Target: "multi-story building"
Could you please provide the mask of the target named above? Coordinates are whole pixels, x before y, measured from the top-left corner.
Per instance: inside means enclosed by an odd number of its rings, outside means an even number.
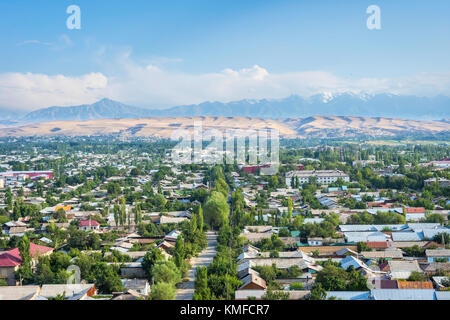
[[[286,174],[286,184],[289,186],[293,177],[295,178],[297,177],[300,185],[310,182],[310,178],[315,178],[318,184],[329,184],[335,182],[339,179],[341,179],[345,182],[349,182],[350,180],[349,176],[343,172],[338,170],[321,170],[305,171],[291,171]]]
[[[42,177],[47,178],[53,179],[54,175],[52,170],[47,170],[49,171],[18,171],[0,172],[0,178],[3,177],[7,178],[8,177],[21,177],[34,179]]]

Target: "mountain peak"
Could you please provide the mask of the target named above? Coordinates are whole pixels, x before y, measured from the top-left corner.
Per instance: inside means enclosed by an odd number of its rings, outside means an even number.
[[[130,118],[198,116],[253,117],[278,119],[283,118],[305,118],[319,114],[327,116],[352,116],[383,117],[413,119],[449,119],[450,98],[442,96],[434,97],[400,96],[402,95],[346,92],[338,93],[324,92],[306,98],[296,95],[292,95],[283,99],[246,99],[226,103],[220,102],[205,102],[195,105],[178,106],[167,109],[144,109],[131,106],[106,98],[101,99],[94,104],[68,107],[54,107],[37,110],[26,115],[21,120],[32,122],[39,122],[57,120],[87,120],[113,118]],[[10,120],[19,118],[10,118]]]

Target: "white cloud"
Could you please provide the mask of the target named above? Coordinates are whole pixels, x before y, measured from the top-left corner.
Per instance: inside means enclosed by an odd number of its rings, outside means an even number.
[[[138,64],[130,58],[131,51],[126,51],[116,60],[103,60],[103,67],[108,72],[92,73],[77,77],[57,75],[9,73],[0,75],[0,106],[11,107],[27,110],[56,105],[66,106],[93,102],[104,97],[113,99],[133,105],[147,107],[165,107],[186,104],[195,104],[207,101],[220,101],[227,102],[242,99],[282,98],[294,94],[305,96],[326,92],[330,94],[342,92],[360,92],[377,93],[384,92],[396,94],[431,95],[441,94],[450,95],[450,73],[432,74],[430,73],[395,79],[379,78],[346,79],[324,71],[307,71],[283,73],[272,73],[257,64],[252,67],[235,70],[229,68],[218,72],[195,74],[169,71],[164,68],[164,64],[152,63]],[[105,50],[96,52],[100,61]]]
[[[5,73],[0,75],[0,106],[11,107],[17,109],[30,110],[48,106],[64,106],[94,102],[102,97],[103,90],[107,88],[108,80],[102,73],[92,73],[77,77],[69,77],[62,75],[49,76],[44,74],[20,73]]]
[[[64,34],[61,34],[55,42],[48,42],[34,39],[30,40],[27,40],[17,43],[17,46],[35,45],[39,45],[43,46],[48,47],[54,50],[61,50],[72,47],[73,43],[71,39],[68,35]]]
[[[46,42],[38,40],[26,40],[16,44],[18,45],[16,46],[33,45],[39,45],[50,46],[54,45],[54,44],[50,42]]]

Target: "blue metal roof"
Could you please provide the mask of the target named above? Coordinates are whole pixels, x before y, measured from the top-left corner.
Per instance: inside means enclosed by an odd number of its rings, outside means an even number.
[[[365,265],[363,263],[352,256],[347,256],[347,257],[343,259],[340,261],[340,265],[343,269],[347,270],[350,266],[352,266],[356,269],[363,267],[365,267]]]
[[[333,297],[337,300],[341,299],[342,300],[372,300],[370,296],[370,291],[328,291],[327,294],[326,299],[331,299],[329,298]]]
[[[439,300],[450,300],[450,291],[437,291],[435,292],[436,296],[436,299]]]
[[[390,238],[384,234],[380,232],[372,232],[368,231],[370,232],[345,232],[344,235],[348,242],[362,242],[373,241],[377,241],[382,242],[380,241],[385,241]]]
[[[435,291],[434,289],[371,289],[371,293],[375,301],[376,300],[436,300]]]
[[[432,239],[437,235],[441,233],[445,233],[450,234],[450,229],[443,227],[439,227],[441,228],[433,229],[427,229],[423,230],[423,232],[424,238],[431,239]]]
[[[423,238],[424,237],[420,234],[422,233],[414,232],[394,232],[393,234],[392,232],[392,237],[393,241],[421,241]]]

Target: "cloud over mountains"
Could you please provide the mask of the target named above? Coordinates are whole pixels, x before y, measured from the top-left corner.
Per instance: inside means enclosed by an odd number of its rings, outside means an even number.
[[[263,67],[256,65],[247,68],[235,69],[228,68],[218,72],[194,74],[168,70],[160,66],[149,64],[140,64],[131,59],[129,55],[125,54],[116,60],[109,72],[94,72],[75,76],[65,75],[51,75],[31,73],[0,73],[0,106],[28,111],[56,105],[68,106],[92,103],[106,97],[136,106],[158,108],[177,105],[196,104],[206,101],[218,101],[227,102],[245,99],[279,99],[293,94],[306,97],[321,93],[334,94],[348,92],[360,94],[361,92],[373,94],[384,93],[421,96],[450,95],[450,73],[427,73],[394,79],[365,77],[348,79],[325,71],[304,71],[281,73],[273,73]]]

